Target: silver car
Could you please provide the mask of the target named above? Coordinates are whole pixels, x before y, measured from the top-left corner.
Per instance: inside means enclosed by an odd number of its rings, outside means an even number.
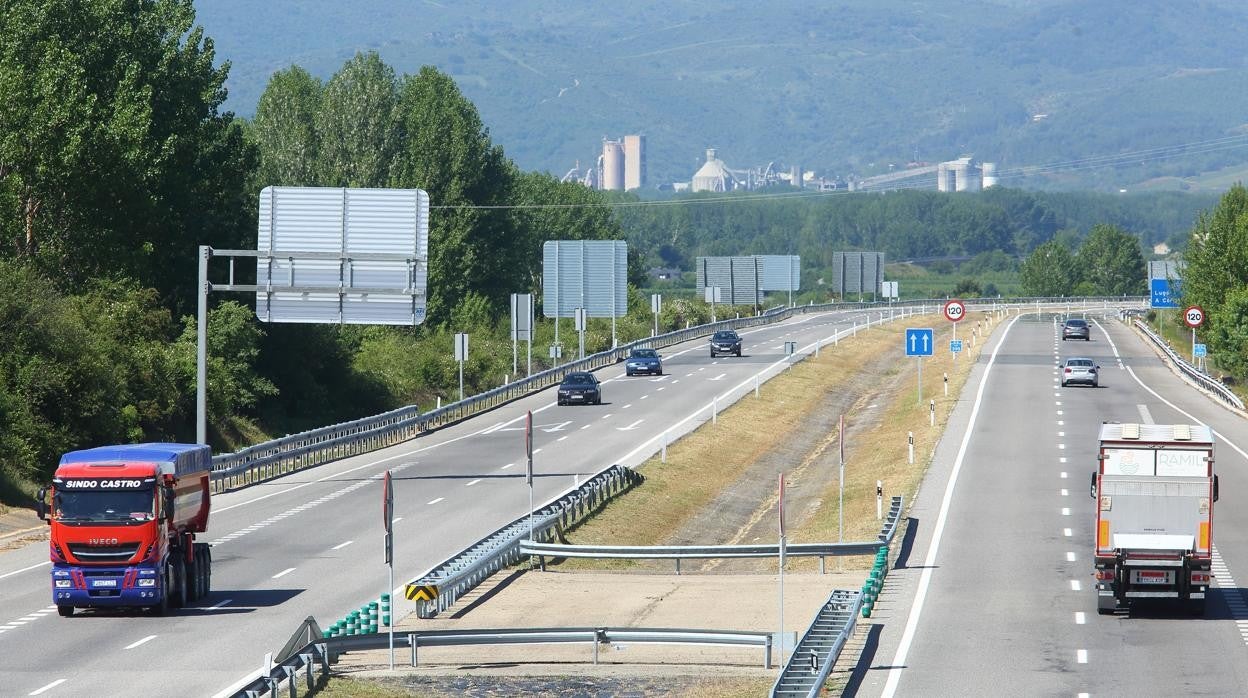
[[[1061,387],[1076,383],[1099,387],[1099,367],[1091,358],[1069,358],[1064,362],[1060,378]]]

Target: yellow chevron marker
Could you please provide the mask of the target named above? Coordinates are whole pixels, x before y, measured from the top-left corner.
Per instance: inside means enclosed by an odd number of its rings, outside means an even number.
[[[408,600],[432,601],[437,599],[438,595],[438,590],[436,585],[427,585],[407,584],[405,587],[405,595]]]

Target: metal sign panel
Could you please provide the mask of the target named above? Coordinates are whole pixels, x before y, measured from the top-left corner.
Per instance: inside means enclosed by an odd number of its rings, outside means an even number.
[[[546,241],[543,247],[543,316],[565,318],[574,317],[576,308],[585,308],[589,317],[623,317],[627,312],[627,243],[623,241]]]
[[[765,291],[798,291],[800,284],[800,255],[758,255],[754,257],[761,263],[760,290]]]
[[[950,340],[950,351],[953,353],[958,353],[962,352],[963,348],[963,340]]]
[[[532,340],[533,307],[532,302],[532,294],[511,294],[511,337],[513,341]]]
[[[257,293],[257,317],[264,322],[415,325],[425,321],[429,224],[429,196],[420,189],[362,189],[315,187],[267,187],[260,193],[259,210],[257,284],[268,288]]]
[[[1197,343],[1193,345],[1193,355],[1198,358],[1205,357],[1207,356],[1207,345],[1203,343]]]
[[[1149,261],[1147,264],[1149,279],[1182,279],[1180,262],[1175,261]]]
[[[762,300],[761,278],[762,272],[761,265],[755,256],[738,256],[736,257],[700,257],[696,258],[697,278],[697,287],[700,295],[704,294],[707,287],[717,287],[722,289],[722,295],[717,301],[736,305],[757,304]]]
[[[832,292],[843,296],[848,293],[874,293],[883,281],[884,256],[879,252],[833,252],[833,267]]]
[[[1180,281],[1176,279],[1155,278],[1150,280],[1150,292],[1151,298],[1150,307],[1155,309],[1164,308],[1179,308],[1178,301],[1181,294]]]
[[[934,331],[930,328],[907,328],[905,332],[905,350],[907,356],[932,356],[934,352]]]

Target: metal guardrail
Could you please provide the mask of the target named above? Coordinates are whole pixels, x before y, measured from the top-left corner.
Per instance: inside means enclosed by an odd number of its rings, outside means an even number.
[[[817,696],[828,677],[848,639],[855,629],[858,615],[862,610],[865,601],[863,592],[850,590],[834,590],[801,637],[772,689],[771,696]],[[902,496],[893,496],[890,500],[889,510],[878,537],[880,551],[876,558],[884,557],[883,565],[887,565],[888,548],[899,529],[904,500]]]
[[[831,672],[840,653],[856,626],[856,620],[862,605],[862,594],[858,590],[833,590],[801,638],[770,692],[773,698],[788,696],[802,696],[813,698],[819,695]]]
[[[213,458],[212,488],[214,492],[226,491],[279,477],[291,472],[392,446],[557,384],[571,371],[596,369],[622,361],[631,349],[638,347],[661,348],[689,341],[721,329],[737,329],[781,322],[797,314],[837,311],[881,313],[903,310],[936,311],[944,301],[939,298],[890,303],[839,303],[775,308],[757,316],[731,319],[687,328],[639,340],[546,370],[431,411],[421,413],[418,406],[408,406],[369,417],[319,428],[265,442]],[[1099,303],[1143,302],[1134,298],[1049,298],[1011,299],[1011,301],[972,299],[967,302],[972,311],[1021,310],[1055,303],[1069,307]]]
[[[1244,410],[1245,406],[1242,400],[1232,391],[1220,382],[1212,378],[1178,355],[1164,338],[1159,335],[1144,321],[1136,317],[1131,317],[1133,326],[1140,331],[1157,346],[1180,371],[1183,375],[1227,404],[1239,410]]]
[[[417,617],[428,618],[449,608],[464,594],[501,569],[519,561],[525,556],[520,550],[521,541],[530,538],[530,518],[526,516],[518,519],[482,539],[424,575],[409,582],[407,588],[423,586],[437,588],[437,598],[433,600],[417,600]],[[642,476],[632,469],[614,465],[535,512],[532,518],[532,538],[539,540],[547,539],[582,520],[605,505],[610,499],[642,481]]]
[[[481,645],[579,643],[591,644],[593,648],[593,663],[597,665],[599,648],[604,643],[724,645],[764,648],[764,669],[772,669],[772,632],[717,630],[583,627],[567,628],[449,630],[398,633],[394,636],[397,642],[406,642],[410,649],[410,666],[417,666],[419,648]],[[306,685],[309,692],[329,677],[330,665],[346,652],[389,649],[389,633],[374,633],[314,640],[287,659],[234,692],[232,698],[255,698],[285,694],[296,698],[300,673],[306,677]]]

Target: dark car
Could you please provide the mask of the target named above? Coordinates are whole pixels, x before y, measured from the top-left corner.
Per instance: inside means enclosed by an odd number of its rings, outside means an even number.
[[[1062,330],[1062,340],[1073,339],[1082,339],[1086,341],[1090,341],[1090,327],[1086,320],[1074,318],[1065,320]]]
[[[589,372],[572,372],[567,374],[557,389],[557,405],[578,404],[601,404],[601,392],[600,383],[594,374]]]
[[[720,354],[730,354],[740,357],[742,354],[742,341],[740,336],[733,330],[721,330],[714,333],[710,340],[710,356],[713,358]]]
[[[1099,366],[1090,358],[1068,358],[1063,365],[1060,381],[1062,387],[1076,383],[1099,387]]]
[[[653,348],[638,348],[631,350],[626,362],[626,375],[631,376],[642,373],[657,375],[663,375],[661,356]]]

